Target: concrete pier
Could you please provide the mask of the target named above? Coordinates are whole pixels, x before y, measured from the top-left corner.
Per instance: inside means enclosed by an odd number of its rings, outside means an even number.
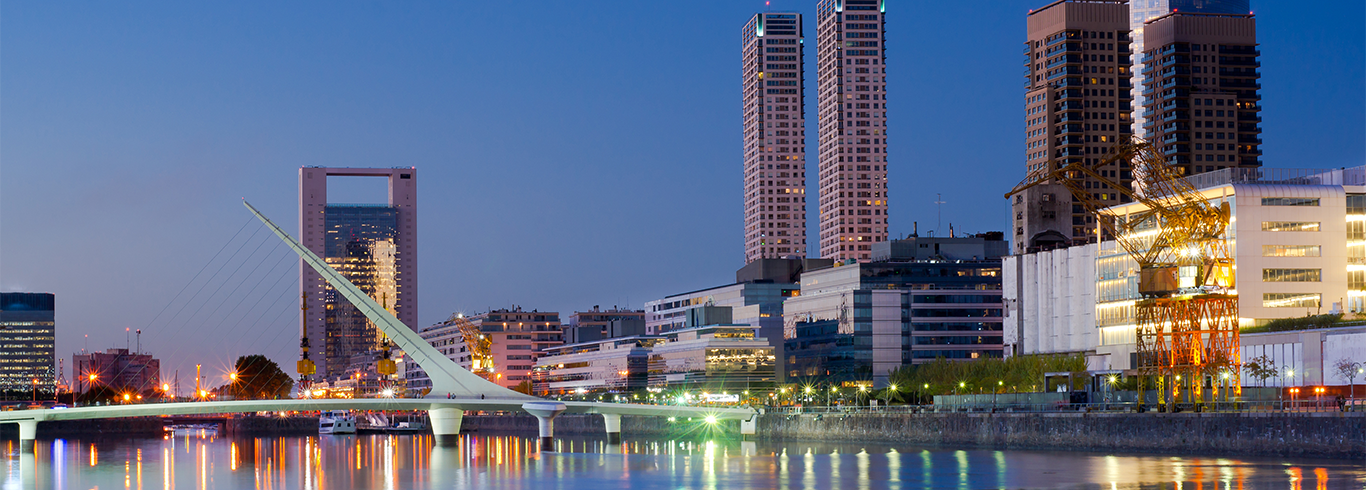
[[[608,444],[621,444],[621,415],[617,414],[603,414],[604,423],[608,437]]]
[[[429,418],[435,441],[437,445],[456,445],[463,417],[463,410],[455,408],[439,408],[428,411]]]
[[[539,436],[540,442],[540,450],[544,452],[554,452],[553,440],[554,418],[567,409],[567,407],[564,403],[554,402],[527,402],[522,405],[523,410],[536,417],[538,421]]]

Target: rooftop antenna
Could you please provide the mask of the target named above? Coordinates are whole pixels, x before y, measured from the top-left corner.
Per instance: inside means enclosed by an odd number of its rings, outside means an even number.
[[[937,204],[937,222],[936,231],[942,230],[942,204],[947,203],[942,200],[942,194],[936,193],[937,199],[934,204]]]

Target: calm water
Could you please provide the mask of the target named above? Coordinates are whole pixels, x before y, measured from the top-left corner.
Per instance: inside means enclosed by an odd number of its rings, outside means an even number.
[[[565,437],[557,440],[561,453],[538,454],[533,436],[482,434],[463,435],[457,447],[434,447],[430,436],[339,435],[335,436],[238,438],[217,437],[212,431],[189,431],[159,439],[39,440],[35,455],[19,455],[15,441],[0,442],[4,454],[4,489],[52,488],[63,489],[409,489],[442,488],[579,489],[600,490],[620,488],[811,489],[946,488],[1136,488],[1213,489],[1274,488],[1309,489],[1366,487],[1366,462],[1117,455],[1062,452],[970,450],[807,443],[747,443],[731,440],[630,440],[612,447],[602,439]]]

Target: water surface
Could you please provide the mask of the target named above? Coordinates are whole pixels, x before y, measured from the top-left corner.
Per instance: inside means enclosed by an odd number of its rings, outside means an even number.
[[[538,453],[534,436],[518,434],[464,434],[455,446],[435,447],[430,436],[358,435],[262,437],[220,437],[211,430],[182,431],[159,439],[41,439],[34,454],[20,454],[14,440],[0,443],[4,456],[3,488],[108,489],[453,489],[477,488],[595,490],[626,488],[774,489],[1026,488],[1195,489],[1289,488],[1293,489],[1366,488],[1366,462],[1263,458],[1229,458],[1032,451],[962,450],[900,446],[710,440],[703,437],[686,440],[629,439],[620,445],[608,445],[603,438],[563,436],[557,440],[559,453]]]

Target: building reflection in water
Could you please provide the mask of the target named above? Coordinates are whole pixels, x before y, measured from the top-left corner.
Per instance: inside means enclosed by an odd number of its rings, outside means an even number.
[[[1085,453],[981,450],[915,449],[820,443],[759,443],[728,440],[632,440],[612,445],[599,438],[564,437],[555,442],[559,453],[539,453],[535,436],[464,434],[451,446],[434,446],[431,436],[351,435],[284,437],[221,437],[211,429],[169,433],[162,439],[40,440],[33,454],[21,454],[13,440],[0,443],[4,459],[3,490],[14,488],[240,489],[435,488],[534,487],[542,483],[560,488],[600,490],[601,483],[686,488],[908,488],[941,487],[975,488],[1085,486],[1117,488],[1256,488],[1268,485],[1298,489],[1361,488],[1366,482],[1366,468],[1354,461],[1297,461],[1169,456],[1126,456]]]

